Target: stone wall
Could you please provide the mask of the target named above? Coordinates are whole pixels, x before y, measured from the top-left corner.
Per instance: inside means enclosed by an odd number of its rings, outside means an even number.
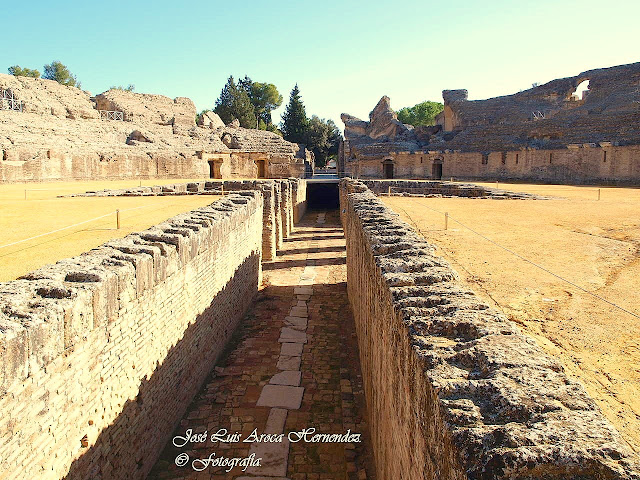
[[[433,179],[434,175],[433,165],[437,163],[442,165],[441,178],[476,179],[534,181],[581,184],[595,183],[636,184],[640,181],[640,145],[615,146],[603,141],[601,144],[572,144],[563,149],[527,149],[512,151],[498,151],[483,153],[477,152],[439,151],[398,152],[393,155],[393,178]],[[384,178],[383,160],[379,158],[364,158],[345,162],[345,174],[355,178]]]
[[[359,181],[366,186],[377,195],[408,196],[423,196],[454,197],[475,198],[508,199],[547,199],[548,197],[541,196],[524,192],[514,192],[501,189],[485,187],[473,184],[456,183],[428,180],[382,180],[364,179]]]
[[[362,183],[346,179],[340,185],[341,209],[347,244],[348,292],[355,318],[377,477],[384,479],[571,479],[638,478],[640,464],[580,385],[566,376],[561,366],[503,316],[490,308],[459,283],[457,275],[443,259],[435,255],[435,249],[379,201]]]
[[[0,417],[2,478],[127,478],[144,479],[191,400],[225,346],[236,325],[253,298],[260,282],[263,220],[263,197],[256,191],[230,195],[206,207],[173,218],[146,231],[109,242],[85,254],[47,266],[15,281],[0,284]]]

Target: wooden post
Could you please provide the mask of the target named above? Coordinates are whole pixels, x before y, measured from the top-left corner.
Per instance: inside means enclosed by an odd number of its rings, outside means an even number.
[[[391,194],[391,186],[389,186],[388,189],[388,195],[390,198]]]
[[[445,230],[449,229],[448,228],[448,212],[445,212]]]
[[[221,183],[221,188],[222,196],[224,196],[224,185],[222,181]]]
[[[597,200],[600,201],[601,197],[601,190],[599,187],[598,192],[598,196]]]
[[[120,215],[120,211],[118,208],[116,211],[116,217],[117,229],[119,229],[121,228]]]
[[[25,189],[24,192],[24,199],[27,200],[27,189]]]
[[[499,183],[500,182],[496,181],[496,189],[500,188],[499,187]]]

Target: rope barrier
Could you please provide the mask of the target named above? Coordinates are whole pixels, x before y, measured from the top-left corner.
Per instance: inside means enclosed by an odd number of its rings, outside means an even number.
[[[0,249],[4,248],[25,242],[48,235],[55,233],[88,223],[89,223],[114,214],[117,211],[113,211],[103,215],[90,219],[71,225],[67,226],[51,231],[31,237],[7,244],[3,245],[0,245]],[[120,210],[121,212],[135,210],[141,208],[146,208],[152,205],[143,205],[145,206],[134,207],[124,210]]]
[[[563,277],[515,252],[480,233],[447,214],[446,213],[448,219],[453,221],[475,234],[522,260],[551,275],[565,282],[583,292],[628,314],[640,319],[640,315],[614,303],[601,296],[586,289]],[[420,233],[422,232],[411,216],[407,212],[403,210],[408,217],[409,217]],[[433,208],[423,205],[424,207],[437,213],[445,215],[445,213]]]

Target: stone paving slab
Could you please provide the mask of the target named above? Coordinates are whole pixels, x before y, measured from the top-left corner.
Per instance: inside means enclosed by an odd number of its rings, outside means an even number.
[[[278,385],[274,385],[267,384],[263,388],[256,405],[258,406],[277,407],[292,409],[299,409],[301,404],[304,390],[304,387],[298,387]]]
[[[302,331],[306,330],[308,323],[307,317],[301,317],[287,316],[284,320],[284,324],[289,327],[293,328],[297,330]]]
[[[297,295],[312,295],[314,291],[313,288],[309,287],[298,287],[294,288],[294,294]]]
[[[269,384],[279,385],[300,386],[301,378],[301,371],[297,370],[285,370],[275,375],[270,379]],[[294,358],[301,358],[299,357],[291,357]],[[299,363],[298,366],[299,369]]]
[[[264,433],[271,434],[279,434],[284,433],[284,428],[287,416],[288,410],[280,408],[272,408],[270,411],[265,428]]]
[[[281,370],[287,371],[288,370],[300,370],[301,358],[302,357],[298,356],[281,355],[278,360],[276,367]]]
[[[280,355],[301,356],[303,351],[304,344],[300,343],[282,343],[281,346]]]
[[[308,317],[308,310],[306,306],[296,306],[292,307],[290,312],[290,316],[303,317]]]
[[[289,450],[289,441],[285,439],[284,441],[276,443],[252,443],[249,454],[255,453],[256,457],[262,459],[260,467],[249,467],[245,472],[249,474],[256,474],[266,476],[282,476],[286,475],[288,462]]]
[[[277,342],[286,343],[307,343],[307,334],[294,329],[289,327],[283,327],[281,330],[281,335]]]

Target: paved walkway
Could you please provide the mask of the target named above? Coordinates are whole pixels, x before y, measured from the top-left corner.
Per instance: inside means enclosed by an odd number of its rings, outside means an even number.
[[[264,265],[264,285],[254,306],[240,325],[228,349],[194,400],[149,477],[153,479],[319,480],[324,479],[364,480],[373,478],[373,461],[369,446],[356,338],[346,290],[345,242],[337,211],[308,213],[285,243],[276,261]],[[228,471],[230,466],[216,466],[222,457],[244,462]],[[211,434],[218,434],[219,441],[212,441]]]

